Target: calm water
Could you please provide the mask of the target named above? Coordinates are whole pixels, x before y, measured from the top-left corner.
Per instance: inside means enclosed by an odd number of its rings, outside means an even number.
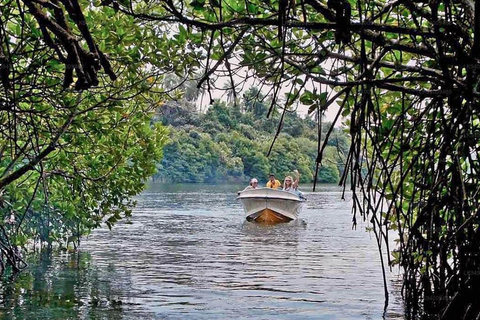
[[[83,242],[79,253],[45,255],[13,280],[1,283],[0,319],[284,319],[382,319],[384,299],[380,263],[374,235],[365,231],[365,226],[360,223],[357,230],[351,230],[350,202],[341,200],[341,189],[334,187],[321,187],[314,193],[304,190],[308,200],[299,220],[292,223],[273,226],[263,226],[245,222],[241,205],[235,201],[235,192],[240,186],[222,186],[176,185],[166,187],[159,184],[153,185],[138,198],[138,205],[130,224],[120,223],[111,232],[107,229],[97,230]],[[385,319],[403,319],[399,277],[391,274],[389,278],[390,302]]]

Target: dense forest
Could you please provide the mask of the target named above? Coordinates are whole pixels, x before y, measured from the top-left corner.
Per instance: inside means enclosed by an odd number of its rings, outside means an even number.
[[[262,95],[257,88],[250,88],[239,103],[216,102],[203,113],[192,109],[192,102],[184,101],[167,103],[159,109],[155,119],[170,128],[170,140],[164,149],[164,157],[154,178],[167,182],[200,183],[242,182],[254,176],[265,181],[270,172],[275,173],[279,179],[290,174],[295,168],[300,172],[301,182],[310,183],[314,180],[318,145],[317,136],[319,127],[324,138],[332,123],[322,123],[320,128],[319,123],[310,117],[302,118],[293,110],[285,113],[280,134],[273,147],[269,157],[267,154],[275,136],[281,115],[276,112],[272,117],[266,118],[269,103],[268,98]],[[325,149],[324,162],[318,173],[317,182],[324,183],[338,183],[343,172],[346,156],[349,146],[349,136],[340,128],[333,128],[333,133]]]

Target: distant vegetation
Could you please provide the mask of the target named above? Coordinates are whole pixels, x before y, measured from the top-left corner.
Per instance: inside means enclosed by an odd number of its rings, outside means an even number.
[[[216,102],[205,112],[197,112],[189,101],[167,103],[158,111],[157,120],[170,128],[170,141],[164,149],[164,158],[158,166],[158,171],[154,178],[165,182],[200,183],[243,182],[254,176],[266,181],[269,172],[274,172],[279,180],[296,169],[300,171],[302,183],[312,182],[315,174],[315,162],[317,155],[318,123],[308,117],[303,119],[293,111],[286,112],[280,135],[276,141],[270,155],[266,156],[274,138],[281,116],[278,112],[267,118],[269,103],[268,99],[260,94],[256,88],[250,88],[239,103]],[[349,146],[349,137],[339,128],[335,128],[329,140],[322,166],[319,172],[317,180],[322,183],[336,183],[340,180]],[[322,129],[324,137],[331,124],[323,122]]]

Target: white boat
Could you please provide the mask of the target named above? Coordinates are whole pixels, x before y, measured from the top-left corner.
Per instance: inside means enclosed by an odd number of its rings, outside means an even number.
[[[288,222],[297,219],[305,200],[296,194],[286,191],[267,188],[257,188],[255,189],[248,189],[240,192],[237,198],[242,204],[248,221],[253,221],[263,223],[271,223]]]

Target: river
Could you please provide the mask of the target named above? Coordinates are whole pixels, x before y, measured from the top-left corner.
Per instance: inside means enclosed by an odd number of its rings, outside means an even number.
[[[121,222],[110,231],[106,228],[96,230],[81,243],[80,251],[41,255],[32,261],[28,269],[9,280],[3,280],[1,286],[0,319],[290,319],[404,319],[400,292],[401,282],[397,273],[388,273],[390,302],[385,314],[382,272],[374,234],[365,230],[367,223],[360,221],[356,231],[351,228],[351,200],[341,200],[342,189],[334,186],[319,186],[314,194],[308,187],[301,188],[308,199],[298,221],[272,226],[258,225],[245,221],[241,206],[236,200],[235,192],[241,186],[225,185],[173,185],[151,184],[147,190],[137,197],[138,203],[130,222]]]

